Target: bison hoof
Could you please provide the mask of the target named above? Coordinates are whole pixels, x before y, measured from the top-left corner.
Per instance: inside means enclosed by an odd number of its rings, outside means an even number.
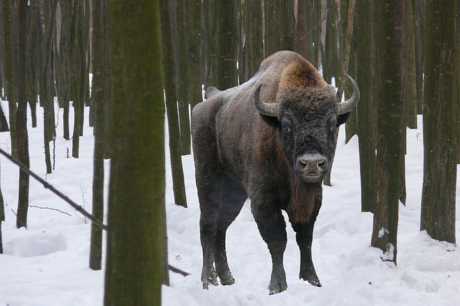
[[[210,282],[203,282],[203,289],[208,290],[209,290],[209,284],[211,284],[215,286],[218,286],[218,284],[217,280],[214,280]]]
[[[215,286],[219,285],[218,284],[217,276],[214,270],[211,270],[208,276],[207,277],[203,277],[202,275],[202,279],[203,289],[209,290],[209,284],[211,284]]]
[[[307,282],[312,285],[318,287],[322,287],[322,285],[318,277],[314,276],[310,276],[306,278],[304,278],[305,283],[306,282]]]
[[[232,275],[230,271],[229,271],[227,275],[224,276],[226,277],[220,277],[220,283],[225,286],[229,285],[233,285],[235,282],[235,280]]]
[[[268,288],[269,290],[269,295],[277,294],[281,292],[286,290],[287,288],[287,283],[284,281],[280,281],[282,282],[271,282]]]

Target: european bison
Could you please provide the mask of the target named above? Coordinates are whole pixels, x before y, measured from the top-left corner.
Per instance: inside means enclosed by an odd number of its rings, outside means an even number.
[[[209,284],[218,285],[217,276],[223,286],[235,283],[227,262],[225,243],[226,230],[239,213],[248,196],[251,201],[251,209],[261,235],[268,246],[272,259],[272,273],[268,288],[271,295],[288,289],[283,264],[283,254],[287,243],[286,224],[280,210],[286,210],[295,233],[301,255],[300,278],[316,286],[321,286],[312,261],[311,252],[313,229],[322,201],[322,180],[328,170],[335,145],[334,138],[336,127],[345,122],[359,99],[359,90],[354,80],[347,76],[353,85],[354,90],[351,98],[339,104],[334,88],[327,84],[312,64],[295,52],[281,51],[270,56],[262,62],[259,70],[250,80],[239,86],[222,91],[212,88],[207,91],[208,99],[194,106],[192,117],[193,150],[196,169],[196,180],[201,211],[200,232],[203,254],[202,283],[206,290]]]

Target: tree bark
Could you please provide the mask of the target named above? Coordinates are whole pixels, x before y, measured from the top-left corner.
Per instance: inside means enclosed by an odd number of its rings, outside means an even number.
[[[136,1],[122,0],[109,2],[110,23],[111,60],[113,81],[113,119],[117,124],[112,125],[113,145],[111,164],[109,199],[109,224],[104,305],[161,305],[161,286],[163,279],[164,200],[165,192],[164,143],[164,120],[163,79],[161,46],[159,1]],[[136,151],[136,158],[131,154]]]
[[[341,69],[344,73],[348,73],[348,68],[349,64],[352,45],[352,39],[354,20],[354,15],[356,0],[351,0],[347,9],[347,17],[346,28],[343,45],[344,45],[344,49],[342,57],[342,62]],[[328,186],[332,186],[331,179],[331,172],[334,159],[335,155],[335,150],[337,142],[339,130],[337,128],[335,136],[335,146],[330,165],[329,170],[324,179],[324,184]],[[342,77],[340,79],[340,84],[338,89],[337,96],[338,101],[341,101],[342,99],[343,90],[345,86],[346,78]],[[356,113],[356,110],[351,111]]]
[[[7,97],[9,104],[9,118],[10,126],[11,148],[11,154],[13,158],[18,159],[18,149],[17,120],[17,93],[14,76],[13,46],[12,23],[10,0],[3,0],[3,5],[2,9],[3,15],[3,41],[5,65],[4,69],[6,86]]]
[[[413,3],[412,0],[405,0],[406,10],[405,25],[406,29],[406,33],[405,37],[406,41],[405,66],[404,95],[404,122],[406,126],[412,129],[417,129],[417,98],[416,82],[417,84],[416,75],[416,56],[415,49],[416,51],[415,38],[415,27]]]
[[[264,14],[265,18],[264,22],[265,26],[265,58],[280,50],[288,50],[295,51],[295,27],[294,4],[293,0],[264,0]]]
[[[320,56],[321,58],[322,34],[322,26],[321,28],[322,20],[322,1],[320,0],[312,0],[314,1],[313,5],[314,5],[313,11],[314,9],[314,18],[313,16],[314,24],[313,32],[314,38],[313,37],[314,45],[314,49],[313,47],[314,55],[312,63],[317,69],[320,69],[321,63]]]
[[[345,1],[341,2],[341,10],[340,8],[341,16],[342,40],[341,55],[342,53],[341,71],[339,91],[342,89],[342,93],[339,97],[345,96],[345,100],[351,96],[352,88],[351,84],[344,78],[343,74],[346,73],[354,77],[356,76],[357,64],[356,49],[357,41],[356,0]],[[345,125],[346,133],[346,137],[345,142],[348,143],[353,136],[357,134],[358,123],[357,118],[357,108],[354,108],[351,113]],[[349,61],[346,65],[346,71],[345,68],[345,60]],[[352,23],[351,28],[347,24]],[[349,12],[353,12],[351,17]]]
[[[187,51],[188,53],[188,41],[187,34],[188,36],[187,21],[187,13],[188,1],[177,1],[175,6],[177,35],[178,69],[178,78],[177,89],[178,107],[180,122],[180,128],[181,154],[186,155],[191,153],[190,124],[190,119],[188,95],[188,86],[189,82],[188,78],[189,74],[188,70],[188,65],[189,61]]]
[[[417,105],[417,114],[423,114],[423,108],[422,104],[424,99],[423,94],[424,91],[423,86],[424,81],[423,77],[425,68],[425,42],[426,6],[426,0],[413,0],[414,15],[415,21],[415,36],[416,78]]]
[[[390,0],[379,2],[376,6],[379,18],[377,22],[379,29],[377,44],[380,67],[379,73],[381,80],[378,95],[378,111],[377,174],[377,199],[374,211],[374,221],[371,246],[381,249],[384,253],[384,260],[397,263],[397,234],[401,177],[402,141],[403,90],[404,78],[403,72],[405,51],[404,50],[405,35],[404,28],[404,1]]]
[[[340,67],[338,54],[337,33],[338,32],[337,27],[337,5],[335,0],[327,0],[327,8],[326,12],[327,16],[326,23],[325,51],[325,57],[323,61],[324,64],[323,69],[323,75],[326,82],[330,84],[333,77],[334,77],[337,84],[338,80],[338,76],[340,75]]]
[[[93,70],[92,89],[92,93],[94,117],[94,135],[95,139],[94,152],[93,184],[92,213],[95,218],[99,220],[103,220],[104,210],[104,198],[103,194],[104,188],[104,158],[105,116],[104,107],[106,98],[103,85],[107,76],[105,66],[106,62],[104,56],[103,9],[103,0],[92,0],[93,27],[92,28],[92,54],[93,58],[92,63]],[[91,241],[89,267],[94,270],[101,270],[102,246],[102,229],[93,223],[91,229]]]
[[[43,96],[42,96],[44,108],[44,136],[45,158],[47,173],[52,173],[51,157],[49,144],[55,135],[54,112],[54,95],[52,91],[53,85],[50,83],[53,82],[52,67],[52,55],[53,51],[52,44],[52,38],[54,30],[57,5],[57,0],[53,0],[51,4],[51,13],[46,26],[46,30],[44,50],[44,61],[42,85],[43,91],[42,89]]]
[[[69,101],[70,85],[69,72],[71,68],[69,66],[69,52],[70,54],[69,43],[71,16],[71,6],[67,1],[59,0],[59,5],[61,13],[61,22],[59,45],[59,51],[57,55],[57,67],[56,72],[57,92],[59,105],[63,110],[63,138],[70,141],[69,114],[69,109],[70,105]]]
[[[28,142],[27,121],[27,97],[26,93],[27,83],[27,38],[28,0],[20,0],[18,10],[18,87],[18,103],[17,120],[18,146],[18,161],[27,167],[30,167]],[[27,227],[27,215],[29,203],[29,175],[20,169],[19,182],[19,193],[16,228]]]
[[[172,18],[172,9],[171,4],[162,2],[160,3],[161,11],[161,24],[162,34],[163,56],[164,78],[166,104],[167,112],[169,137],[170,157],[173,181],[174,199],[176,204],[185,207],[187,207],[183,169],[180,148],[180,138],[179,123],[177,111],[176,86],[176,78],[174,66],[174,52]]]
[[[455,1],[438,2],[431,0],[426,1],[426,57],[423,116],[424,151],[424,174],[422,196],[421,230],[425,230],[434,239],[455,243],[455,213],[457,168],[456,163],[457,137],[454,127],[458,116],[455,112],[457,101],[455,95],[455,62],[456,58],[455,47],[456,38],[455,13]]]
[[[214,15],[213,18],[218,18],[221,24],[217,31],[217,82],[216,87],[222,90],[224,90],[238,85],[237,56],[238,58],[238,45],[234,42],[238,42],[237,14],[236,5],[236,0],[222,2],[222,3],[213,10]]]
[[[263,21],[262,0],[252,0],[244,3],[245,13],[245,44],[244,48],[245,52],[245,73],[246,79],[250,79],[258,70],[260,65],[264,58],[263,41]]]
[[[1,226],[3,221],[5,221],[4,204],[3,196],[2,194],[1,185],[0,188],[0,254],[3,254],[2,237]],[[1,170],[0,172],[1,174]]]
[[[104,150],[104,158],[106,159],[110,158],[111,154],[112,142],[112,131],[112,102],[113,92],[111,75],[112,73],[110,58],[111,50],[109,42],[108,4],[108,0],[101,0],[105,3],[103,4],[104,40],[104,45],[105,73],[108,77],[106,78],[104,83],[105,101],[104,107],[105,119],[104,118],[105,125]]]
[[[376,168],[375,113],[374,81],[375,77],[374,69],[375,67],[375,41],[373,27],[374,29],[374,15],[375,7],[373,2],[371,3],[365,0],[358,0],[357,4],[358,22],[358,41],[357,56],[359,60],[357,83],[359,84],[361,96],[357,107],[358,119],[358,128],[360,163],[361,185],[361,208],[363,212],[372,212],[374,208],[376,200],[376,181],[377,183]]]
[[[31,119],[33,128],[37,127],[37,96],[37,80],[34,57],[34,53],[36,46],[36,34],[35,36],[37,26],[36,19],[34,18],[37,5],[36,1],[32,0],[29,5],[28,22],[27,26],[28,32],[28,39],[27,62],[28,67],[27,70],[27,99],[30,107],[31,113]]]
[[[309,22],[312,23],[311,17],[312,15],[312,8],[313,0],[306,0],[304,1],[297,1],[297,7],[296,30],[295,51],[301,55],[307,60],[311,55],[312,57],[311,50],[313,46],[312,40],[311,25],[309,27]]]
[[[187,70],[188,74],[188,87],[187,100],[191,108],[198,103],[202,101],[201,64],[200,65],[201,56],[201,19],[202,21],[201,12],[201,0],[189,0],[188,13],[188,21],[187,23],[188,33],[187,37],[188,41],[188,51],[186,55],[187,56],[188,66]],[[173,48],[169,51],[172,52]]]

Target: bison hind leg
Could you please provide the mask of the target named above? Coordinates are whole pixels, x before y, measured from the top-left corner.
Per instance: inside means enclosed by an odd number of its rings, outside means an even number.
[[[233,222],[240,212],[247,197],[247,195],[243,187],[227,176],[223,180],[223,192],[219,202],[219,215],[217,223],[217,229],[215,239],[215,251],[214,255],[215,259],[216,270],[222,285],[231,285],[235,283],[235,280],[229,268],[226,253],[226,233],[229,226]]]
[[[203,265],[202,269],[201,280],[203,284],[203,289],[209,289],[209,284],[216,286],[218,285],[216,269],[214,267],[214,251],[215,247],[214,244],[215,230],[215,226],[213,226],[213,221],[207,218],[203,218],[203,213],[200,222],[200,230],[201,240],[203,251]]]

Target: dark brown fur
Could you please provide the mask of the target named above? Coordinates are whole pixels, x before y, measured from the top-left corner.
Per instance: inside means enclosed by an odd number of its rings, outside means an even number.
[[[196,180],[201,211],[200,232],[203,251],[202,283],[205,289],[210,284],[216,285],[218,275],[222,284],[231,285],[234,281],[228,266],[225,248],[225,232],[236,217],[247,198],[251,198],[251,209],[263,239],[267,242],[273,261],[272,277],[269,286],[270,293],[279,293],[287,288],[282,260],[286,242],[285,222],[281,210],[286,210],[290,221],[296,233],[301,255],[300,277],[314,285],[321,286],[311,259],[311,246],[314,223],[322,202],[321,171],[307,172],[300,162],[304,156],[316,156],[330,160],[334,145],[333,130],[338,123],[338,106],[335,90],[325,82],[313,65],[294,52],[283,51],[274,54],[263,61],[257,74],[244,84],[220,92],[216,89],[209,90],[209,99],[200,103],[193,109],[192,120],[193,146],[196,170]],[[253,96],[257,86],[262,83],[260,98],[267,103],[279,103],[277,117],[268,117],[259,113],[253,103]],[[310,175],[318,172],[318,176]]]

